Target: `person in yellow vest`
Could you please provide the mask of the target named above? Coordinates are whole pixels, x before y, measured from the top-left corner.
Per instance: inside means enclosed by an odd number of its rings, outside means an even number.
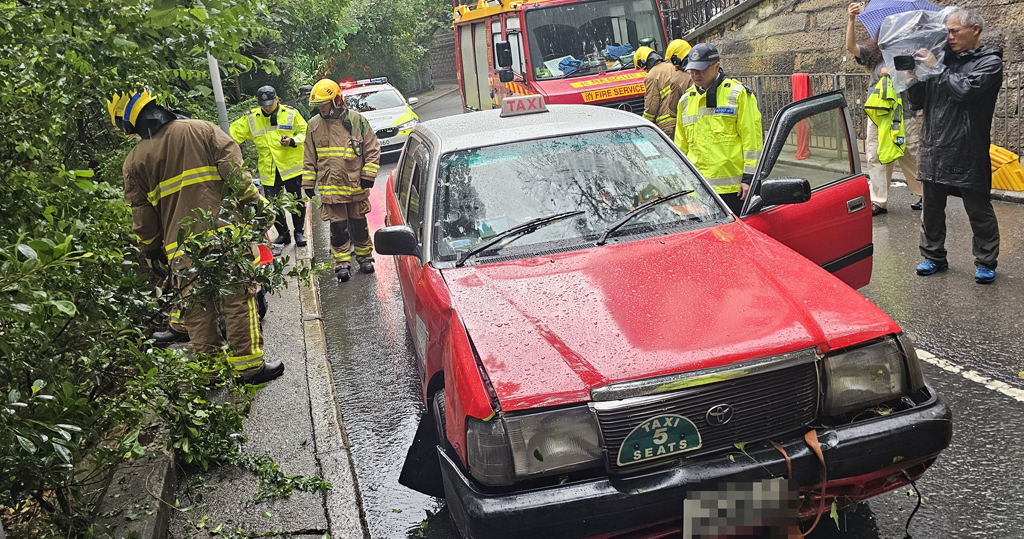
[[[307,122],[296,109],[280,103],[275,88],[263,85],[256,93],[258,107],[251,110],[230,125],[230,136],[239,144],[248,139],[254,142],[258,151],[258,165],[260,181],[267,195],[273,197],[277,196],[284,190],[301,199],[301,178],[303,170],[303,146],[306,136]],[[296,247],[307,246],[307,239],[304,231],[305,217],[305,204],[300,200],[292,214]],[[277,248],[291,243],[286,211],[277,214],[274,225],[278,236],[272,242]]]
[[[369,194],[379,170],[380,146],[374,131],[363,115],[347,109],[338,83],[324,78],[314,85],[310,94],[309,105],[318,109],[319,115],[310,120],[304,152],[302,187],[308,191],[318,187],[321,198],[320,212],[322,220],[330,222],[330,239],[333,265],[338,282],[347,282],[351,276],[351,256],[354,239],[356,260],[362,273],[374,273],[372,246],[366,216],[371,210]]]
[[[722,69],[718,49],[709,43],[702,43],[693,47],[687,58],[686,69],[694,83],[679,100],[675,136],[675,143],[708,181],[735,214],[739,214],[753,178],[753,173],[763,148],[762,118],[754,94],[737,80],[726,78]]]
[[[689,77],[678,70],[650,47],[639,47],[634,57],[635,66],[648,72],[644,80],[645,88],[645,105],[643,114],[644,118],[655,123],[664,132],[671,137],[674,133],[676,121],[676,105],[680,97],[689,85]],[[690,46],[683,40],[674,40],[666,51],[666,56],[670,52],[677,52],[681,45]]]

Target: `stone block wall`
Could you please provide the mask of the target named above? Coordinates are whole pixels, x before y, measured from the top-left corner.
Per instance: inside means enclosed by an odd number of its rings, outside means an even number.
[[[456,62],[454,36],[454,29],[444,27],[437,30],[434,34],[434,40],[429,52],[429,64],[432,75],[435,80],[447,80],[456,78]]]

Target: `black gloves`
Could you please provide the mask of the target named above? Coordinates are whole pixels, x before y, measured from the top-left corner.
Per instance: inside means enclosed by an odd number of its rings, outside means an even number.
[[[290,138],[290,146],[294,148],[295,147],[297,147],[297,144],[294,138]]]
[[[371,180],[361,179],[360,182],[360,187],[364,189],[369,189],[373,187],[374,183],[375,182]]]
[[[743,173],[741,179],[741,183],[748,184],[748,185],[752,183],[753,178],[753,174],[745,173]]]
[[[163,249],[152,249],[145,252],[146,258],[153,264],[160,264],[165,266],[169,264],[167,256]]]
[[[305,189],[304,188],[304,192],[307,198],[312,199],[316,198],[315,197],[315,191],[313,188]]]

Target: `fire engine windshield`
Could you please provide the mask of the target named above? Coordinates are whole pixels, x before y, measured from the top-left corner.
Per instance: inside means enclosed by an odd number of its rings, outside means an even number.
[[[529,41],[529,52],[535,80],[541,80],[580,76],[605,71],[613,71],[632,67],[632,52],[642,46],[649,46],[656,50],[663,48],[659,12],[653,0],[599,0],[588,2],[566,4],[529,10],[525,16]]]

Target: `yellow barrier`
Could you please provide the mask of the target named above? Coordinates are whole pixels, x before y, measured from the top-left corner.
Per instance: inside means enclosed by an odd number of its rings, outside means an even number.
[[[992,179],[992,187],[998,189],[1016,191],[1024,191],[1024,170],[1019,161],[1019,156],[1008,150],[991,144],[990,149],[991,165],[993,174]]]

